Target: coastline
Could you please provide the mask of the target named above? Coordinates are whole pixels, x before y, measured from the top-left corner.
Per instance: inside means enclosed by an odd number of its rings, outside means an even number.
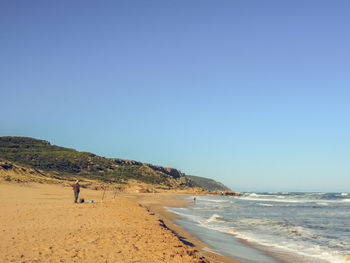
[[[201,209],[195,205],[192,207],[193,203],[192,199],[187,198],[184,200],[179,199],[182,195],[174,195],[175,202],[160,201],[163,205],[167,207],[166,212],[172,214],[169,219],[173,222],[175,221],[175,225],[183,229],[191,235],[195,241],[199,240],[205,247],[199,245],[199,249],[207,252],[206,248],[214,249],[224,257],[231,258],[239,262],[250,262],[281,263],[289,263],[298,262],[302,263],[313,262],[347,262],[350,260],[350,256],[346,256],[342,260],[340,257],[338,261],[330,261],[326,258],[321,258],[300,253],[278,245],[271,245],[256,242],[238,237],[230,232],[218,231],[210,227],[209,228],[201,226],[202,224],[206,226],[209,217],[211,221],[210,215],[203,219],[200,213],[193,211],[201,211]],[[153,201],[158,205],[158,201]],[[182,217],[180,218],[176,215],[178,214]],[[155,200],[160,199],[157,196]],[[201,201],[198,197],[197,200]],[[183,207],[191,206],[187,208]],[[213,262],[216,262],[214,258]],[[214,212],[209,211],[213,214]]]
[[[14,183],[0,182],[0,237],[0,262],[45,262],[49,261],[56,262],[161,262],[235,263],[246,262],[237,258],[217,252],[215,248],[204,242],[193,232],[187,230],[180,223],[180,218],[165,207],[185,207],[193,203],[180,197],[190,194],[173,192],[157,193],[133,193],[123,192],[117,193],[109,191],[82,189],[80,198],[85,198],[86,204],[74,204],[72,188],[61,185]],[[249,248],[259,249],[252,244],[238,239],[237,242]],[[249,250],[243,250],[244,254],[249,254]],[[89,204],[88,200],[95,200]],[[268,255],[276,259],[273,254]],[[278,262],[283,262],[280,257]]]
[[[169,228],[177,233],[177,234],[183,242],[193,244],[198,249],[200,254],[214,263],[224,262],[225,263],[236,263],[250,261],[247,259],[240,259],[237,252],[236,258],[232,255],[227,255],[219,252],[215,253],[215,249],[208,244],[200,240],[194,233],[190,233],[185,227],[177,222],[182,222],[182,219],[172,212],[165,208],[168,207],[185,207],[194,204],[180,197],[192,195],[193,194],[163,193],[155,193],[157,194],[149,193],[145,194],[133,193],[125,193],[124,195],[128,198],[135,200],[145,207],[151,212],[162,219]],[[241,255],[251,255],[256,254],[256,259],[261,260],[266,257],[270,258],[271,262],[288,263],[295,262],[296,259],[299,262],[304,262],[304,258],[295,254],[270,248],[265,246],[232,236],[236,240],[235,244],[230,245],[235,246]]]
[[[240,263],[241,261],[214,252],[214,248],[207,244],[203,242],[180,226],[174,220],[181,220],[178,216],[173,213],[164,207],[184,207],[193,203],[180,198],[186,194],[168,193],[150,193],[146,194],[134,193],[125,193],[122,195],[128,198],[133,199],[149,210],[153,214],[163,220],[167,228],[168,228],[176,234],[182,242],[189,245],[197,250],[199,254],[203,256],[211,262],[214,263]]]

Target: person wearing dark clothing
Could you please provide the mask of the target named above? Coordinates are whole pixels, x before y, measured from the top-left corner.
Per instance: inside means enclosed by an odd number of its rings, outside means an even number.
[[[79,202],[78,201],[78,198],[80,190],[80,187],[78,179],[75,184],[73,186],[74,193],[75,203]]]

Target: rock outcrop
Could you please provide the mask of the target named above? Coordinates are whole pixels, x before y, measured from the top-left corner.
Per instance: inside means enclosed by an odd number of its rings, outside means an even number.
[[[111,160],[116,164],[121,165],[129,165],[142,166],[146,166],[150,168],[154,171],[158,171],[165,174],[170,176],[175,179],[177,179],[186,175],[180,171],[174,168],[171,168],[160,166],[147,163],[144,163],[132,160],[127,160],[116,158],[108,158]]]

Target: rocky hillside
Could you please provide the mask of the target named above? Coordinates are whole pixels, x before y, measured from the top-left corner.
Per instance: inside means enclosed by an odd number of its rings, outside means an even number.
[[[0,137],[0,159],[2,159],[3,170],[12,168],[6,166],[6,160],[9,166],[19,165],[25,169],[29,168],[32,172],[37,173],[49,174],[61,179],[72,180],[76,178],[96,180],[107,183],[127,183],[130,179],[149,184],[155,184],[171,188],[178,188],[193,187],[196,185],[180,171],[173,168],[167,168],[150,164],[142,163],[136,161],[101,157],[89,152],[80,152],[73,149],[52,145],[47,141],[24,137]]]
[[[223,184],[212,179],[196,176],[194,176],[186,175],[187,178],[191,180],[197,185],[209,191],[230,191],[232,190]]]

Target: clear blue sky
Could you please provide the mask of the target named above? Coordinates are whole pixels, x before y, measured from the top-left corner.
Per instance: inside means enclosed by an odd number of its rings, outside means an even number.
[[[350,191],[350,1],[246,1],[208,1],[204,0],[162,1],[2,1],[0,3],[0,135],[26,136],[49,140],[54,144],[92,152],[103,156],[131,159],[177,168],[188,174],[209,177],[220,181],[237,190],[266,191],[282,190],[317,191]]]

